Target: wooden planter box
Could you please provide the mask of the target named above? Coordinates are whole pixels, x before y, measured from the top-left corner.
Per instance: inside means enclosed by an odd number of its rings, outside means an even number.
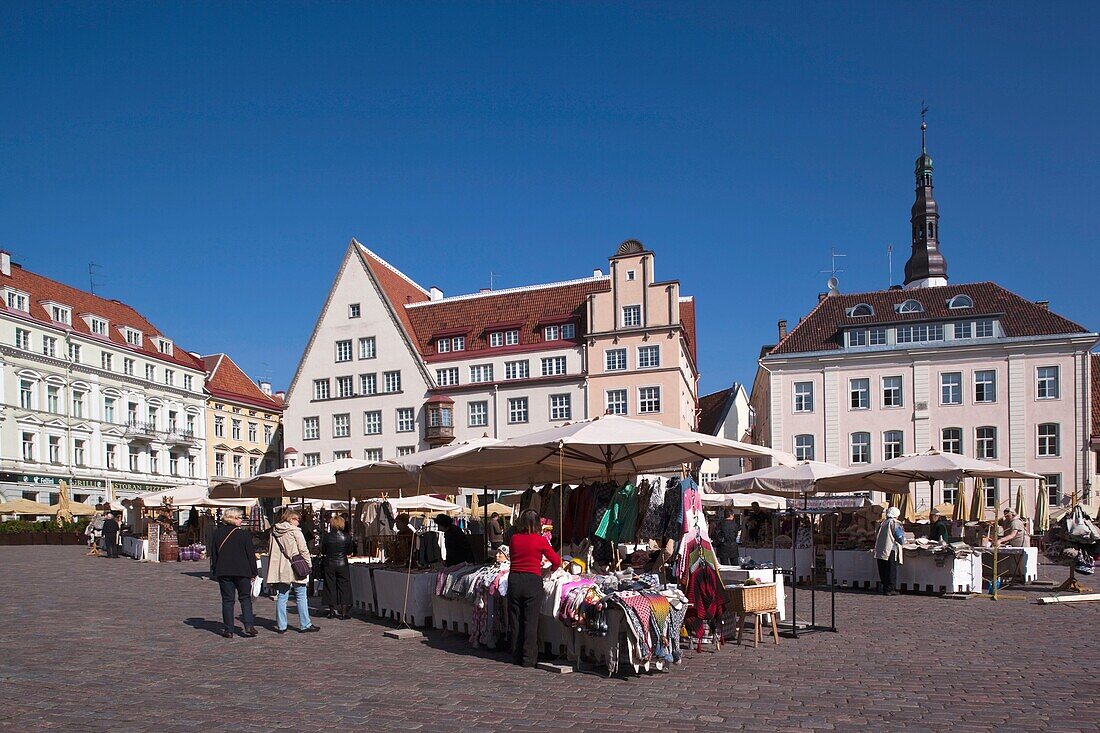
[[[0,534],[0,546],[17,546],[32,545],[32,540],[31,533],[8,533],[6,534]]]

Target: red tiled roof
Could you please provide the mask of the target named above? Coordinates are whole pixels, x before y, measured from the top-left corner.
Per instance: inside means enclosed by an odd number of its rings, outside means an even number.
[[[694,365],[698,365],[696,346],[696,315],[694,298],[687,300],[682,300],[679,304],[680,319],[683,326],[683,334],[685,339],[688,352]]]
[[[1088,333],[1087,329],[991,282],[976,283],[906,290],[891,290],[838,295],[822,299],[815,307],[769,354],[777,354],[826,351],[841,348],[843,330],[849,327],[898,323],[953,320],[991,316],[998,317],[1008,338],[1031,336]],[[949,309],[946,303],[956,295],[967,294],[973,301],[975,307],[968,309]],[[924,312],[899,314],[894,306],[911,299],[923,304]],[[847,309],[865,302],[874,309],[874,315],[867,317],[848,317]]]
[[[699,407],[698,432],[710,435],[717,435],[721,423],[726,413],[726,407],[737,385],[726,389],[700,397],[698,401]]]
[[[279,401],[267,395],[225,354],[215,354],[201,357],[207,371],[206,389],[212,396],[221,397],[227,400],[237,400],[276,412],[282,412],[283,406]]]
[[[150,322],[133,308],[116,300],[105,299],[26,270],[12,262],[10,276],[0,275],[0,286],[8,286],[29,294],[29,316],[36,321],[60,327],[66,327],[54,321],[42,302],[51,301],[71,308],[71,327],[73,331],[93,340],[108,341],[117,348],[139,353],[148,357],[202,371],[202,362],[173,341],[172,355],[161,353],[156,347],[154,339],[159,336],[167,338]],[[82,316],[90,313],[110,322],[107,337],[92,334],[88,324]],[[138,347],[127,343],[119,329],[122,325],[142,332],[142,345]],[[0,305],[7,312],[27,317],[25,312],[9,308],[4,298]]]
[[[429,358],[436,354],[433,336],[447,332],[467,331],[465,352],[451,353],[447,356],[455,358],[489,349],[489,330],[485,327],[506,319],[511,324],[523,323],[519,328],[519,344],[515,346],[494,348],[494,353],[505,353],[510,349],[520,349],[524,346],[543,343],[543,332],[539,324],[549,319],[566,316],[578,323],[577,336],[581,336],[585,326],[585,305],[589,294],[609,290],[608,279],[590,279],[577,282],[527,288],[442,301],[402,309],[411,323],[411,335],[421,354]]]
[[[1092,353],[1090,357],[1091,401],[1091,431],[1093,439],[1100,439],[1100,353]]]
[[[371,272],[385,296],[395,311],[406,331],[412,338],[413,332],[413,327],[404,305],[410,303],[429,301],[429,297],[424,290],[413,283],[368,249],[360,245],[356,248],[361,253],[364,262]]]

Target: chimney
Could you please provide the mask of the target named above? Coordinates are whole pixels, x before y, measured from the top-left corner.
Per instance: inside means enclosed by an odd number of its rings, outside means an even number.
[[[1036,305],[1045,310],[1049,310],[1049,300],[1040,300],[1036,301]]]
[[[443,291],[435,286],[429,287],[429,296],[431,301],[438,301],[443,299],[444,295]]]
[[[0,274],[11,277],[11,256],[8,252],[0,250]]]
[[[601,269],[598,268],[593,270],[592,274],[593,278],[599,278],[603,277],[603,273]]]
[[[279,398],[281,401],[285,402],[286,398],[286,393],[284,390],[280,390],[276,392],[275,391],[275,396]]]
[[[787,335],[787,329],[788,323],[786,319],[782,319],[778,321],[778,337],[781,342]]]
[[[260,389],[266,396],[272,396],[272,386],[270,382],[265,380],[261,380],[257,383]]]
[[[479,289],[479,293],[483,294],[492,292],[490,288],[486,287],[483,287]]]

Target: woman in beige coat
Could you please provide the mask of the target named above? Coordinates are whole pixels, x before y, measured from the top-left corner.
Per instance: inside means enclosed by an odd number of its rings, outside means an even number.
[[[290,593],[294,591],[300,624],[299,629],[303,633],[319,631],[318,627],[312,624],[309,614],[307,590],[308,576],[300,579],[296,577],[291,564],[291,559],[300,554],[310,563],[311,558],[303,532],[299,527],[300,513],[293,509],[288,509],[283,512],[280,521],[272,528],[266,582],[276,591],[277,633],[284,633],[288,626],[287,609]]]

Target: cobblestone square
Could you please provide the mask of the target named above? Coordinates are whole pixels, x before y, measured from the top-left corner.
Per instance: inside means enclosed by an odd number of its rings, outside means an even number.
[[[361,617],[347,621],[318,620],[321,634],[273,633],[274,602],[258,598],[259,638],[221,639],[217,588],[204,575],[205,563],[144,564],[127,559],[85,558],[79,547],[0,547],[0,581],[4,588],[4,624],[0,631],[0,729],[15,731],[177,732],[217,730],[516,731],[720,731],[993,730],[1100,731],[1095,676],[1100,657],[1092,638],[1100,616],[1098,604],[1036,605],[1034,592],[1009,592],[1004,600],[952,601],[930,596],[883,597],[859,593],[837,594],[838,633],[816,633],[759,647],[726,645],[719,653],[687,653],[682,665],[667,673],[609,679],[593,674],[558,674],[512,667],[500,653],[474,652],[462,636],[429,631],[424,642],[383,639],[384,625]]]

